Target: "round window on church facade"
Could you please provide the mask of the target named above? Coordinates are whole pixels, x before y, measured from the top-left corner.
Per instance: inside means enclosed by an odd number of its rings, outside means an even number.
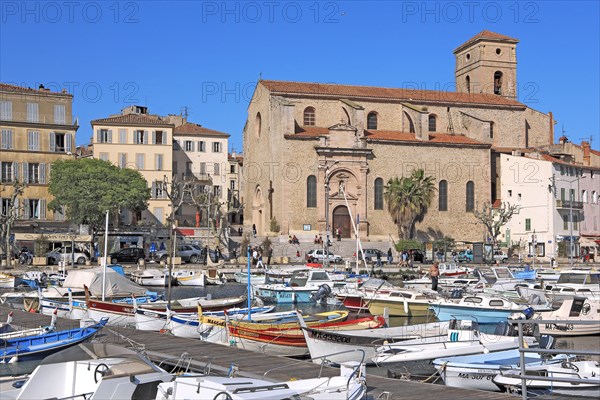
[[[496,54],[499,55],[501,54],[502,50],[499,48],[496,49]]]
[[[470,60],[471,56],[468,52],[466,55],[466,59],[469,60]]]

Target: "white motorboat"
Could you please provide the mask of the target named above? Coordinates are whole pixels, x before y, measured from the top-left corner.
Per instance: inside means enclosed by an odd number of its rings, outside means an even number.
[[[142,286],[160,286],[164,287],[168,286],[169,280],[169,274],[167,270],[149,269],[141,270],[134,271],[131,275],[132,280],[136,283]]]
[[[31,399],[70,399],[81,398],[90,400],[109,399],[127,399],[136,398],[152,399],[157,386],[161,383],[173,380],[172,375],[159,368],[140,355],[130,350],[109,344],[80,344],[45,358],[25,382],[21,388],[3,391],[2,400]]]
[[[252,273],[250,274],[251,278],[251,285],[261,285],[265,283],[266,274],[262,273],[260,274],[256,273]],[[239,271],[234,273],[234,280],[239,283],[243,284],[247,284],[248,282],[248,273],[243,271],[241,272]]]
[[[5,289],[10,289],[14,288],[15,282],[15,277],[11,275],[3,273],[0,273],[0,288]]]
[[[514,349],[483,354],[450,357],[433,359],[433,364],[444,382],[446,386],[468,389],[494,391],[500,391],[500,388],[493,381],[494,377],[499,374],[501,370],[520,369],[520,353],[518,349]],[[570,356],[563,354],[557,355],[549,359],[543,357],[539,354],[535,353],[525,353],[525,364],[527,369],[542,365],[560,363],[569,359]]]
[[[174,270],[173,275],[179,285],[184,286],[196,286],[205,287],[205,272],[202,270],[180,270],[175,272]]]
[[[453,320],[450,325],[447,335],[427,337],[403,341],[392,344],[386,344],[377,348],[373,360],[375,364],[382,364],[403,362],[428,360],[440,357],[464,355],[485,353],[518,348],[519,344],[518,337],[481,333],[477,323],[469,320],[461,321]],[[538,344],[534,337],[524,337],[525,342],[528,347],[533,347]]]
[[[263,379],[228,377],[217,377],[202,375],[191,375],[187,374],[178,376],[170,383],[161,383],[158,387],[157,400],[211,400],[218,399],[243,400],[256,399],[269,400],[292,399],[337,400],[359,400],[365,397],[367,389],[363,365],[356,363],[341,366],[339,376],[295,380],[283,382],[274,382]]]
[[[597,398],[600,394],[600,364],[596,361],[564,361],[555,364],[535,366],[525,369],[525,375],[541,377],[538,379],[526,379],[527,393],[549,394],[548,393],[571,396],[586,396]],[[502,371],[493,378],[494,383],[510,392],[520,392],[522,381],[520,377],[520,369],[515,370]],[[588,382],[553,382],[542,379],[549,378],[574,379],[583,380]]]
[[[540,334],[551,334],[555,336],[569,336],[592,335],[600,334],[600,299],[595,299],[575,297],[564,301],[558,310],[538,313],[533,318],[545,320],[556,320],[556,323],[548,323],[539,325]],[[587,321],[592,324],[572,324],[573,321]]]
[[[402,289],[392,290],[387,293],[376,293],[369,299],[368,304],[369,312],[373,315],[383,315],[387,308],[390,316],[413,317],[426,317],[431,315],[429,308],[436,301],[441,299],[438,293],[427,289],[421,291],[413,289],[406,288]]]
[[[575,296],[580,297],[584,297],[596,299],[600,299],[600,272],[596,270],[582,269],[583,270],[574,269],[560,271],[560,275],[556,283],[550,283],[533,287],[517,288],[522,297],[528,298],[534,295],[545,296],[553,302],[558,303]]]

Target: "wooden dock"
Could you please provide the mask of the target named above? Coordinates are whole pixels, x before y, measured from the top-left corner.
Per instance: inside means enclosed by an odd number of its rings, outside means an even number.
[[[195,361],[197,366],[209,364],[213,371],[227,371],[233,363],[239,370],[236,375],[251,378],[262,378],[274,381],[317,377],[322,366],[307,361],[271,356],[238,348],[203,342],[199,340],[181,338],[166,334],[147,332],[126,328],[106,327],[96,339],[102,341],[144,349],[149,358],[156,362],[168,359],[178,360],[183,353],[187,353]],[[445,386],[391,379],[367,374],[368,398],[417,400],[430,399],[442,400],[447,399],[516,399],[507,394],[451,388]],[[13,311],[13,324],[29,328],[50,324],[50,317],[45,315],[29,313],[0,306],[0,321],[5,321],[9,312]],[[67,329],[79,326],[79,321],[58,318],[57,329]],[[324,366],[322,376],[336,376],[340,370]],[[262,375],[271,370],[266,377]]]

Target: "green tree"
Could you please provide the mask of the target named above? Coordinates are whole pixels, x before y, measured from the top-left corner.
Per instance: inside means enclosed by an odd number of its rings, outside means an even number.
[[[147,182],[138,171],[126,168],[122,169],[115,166],[111,162],[90,158],[70,160],[59,160],[52,163],[49,185],[49,192],[55,197],[47,206],[54,210],[64,209],[69,220],[82,224],[89,224],[94,231],[104,222],[105,213],[107,209],[114,217],[120,209],[128,209],[134,211],[141,211],[147,208],[147,203],[150,198],[150,190],[147,186]]]
[[[388,210],[398,227],[398,233],[401,240],[413,239],[415,223],[422,220],[431,202],[435,189],[433,176],[425,176],[425,172],[421,169],[413,171],[409,177],[404,177],[400,178],[396,177],[389,180],[385,188],[384,197],[386,201]]]

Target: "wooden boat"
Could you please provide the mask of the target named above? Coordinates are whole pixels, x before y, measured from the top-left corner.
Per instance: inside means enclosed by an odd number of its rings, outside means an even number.
[[[499,374],[501,370],[520,369],[520,353],[518,349],[514,349],[484,354],[439,358],[433,360],[433,364],[446,386],[468,389],[492,391],[500,391],[500,389],[493,380],[495,376]],[[526,369],[547,364],[559,364],[564,361],[568,361],[570,357],[564,354],[556,355],[549,359],[543,357],[539,354],[535,353],[525,353],[525,361]]]
[[[42,358],[56,352],[84,341],[92,337],[106,325],[108,320],[107,318],[103,318],[100,322],[89,326],[61,331],[56,331],[33,336],[3,340],[2,347],[0,350],[0,362],[11,363],[17,361],[22,361]]]
[[[55,328],[57,318],[56,313],[54,313],[50,325],[46,326],[42,326],[38,328],[28,329],[19,329],[12,325],[13,312],[12,311],[8,315],[5,323],[0,324],[0,342],[3,343],[7,340],[12,339],[33,336],[41,335],[46,333],[53,332]]]
[[[488,352],[514,349],[519,347],[519,337],[480,333],[477,323],[469,320],[463,321],[452,320],[447,335],[433,336],[413,339],[391,344],[386,344],[377,348],[373,360],[377,365],[392,363],[429,360],[440,357],[487,353]],[[524,337],[527,348],[538,345],[534,337]]]
[[[550,394],[570,396],[584,396],[592,398],[598,398],[600,391],[600,364],[596,361],[565,361],[561,363],[533,366],[526,369],[525,374],[531,376],[538,376],[542,379],[527,379],[526,382],[528,394]],[[520,393],[522,381],[520,377],[520,369],[507,371],[501,370],[500,373],[493,378],[494,383],[502,389],[515,393]],[[590,382],[588,383],[576,382],[550,382],[542,378],[578,379]]]
[[[38,365],[21,388],[2,391],[2,399],[86,399],[90,400],[113,399],[129,399],[133,398],[154,399],[156,395],[151,395],[160,382],[168,382],[172,380],[173,376],[150,362],[145,358],[131,350],[110,344],[80,344],[47,357]]]
[[[400,288],[383,279],[371,278],[364,282],[357,288],[352,288],[346,285],[346,288],[341,290],[336,293],[336,298],[348,309],[354,311],[364,311],[368,310],[368,301],[376,294],[389,294],[391,290],[400,289]]]
[[[209,268],[204,272],[205,278],[205,283],[208,285],[223,285],[225,282],[220,275],[218,269],[216,268]]]
[[[353,330],[347,330],[339,331],[303,326],[302,327],[306,343],[310,353],[311,359],[314,363],[320,364],[325,361],[339,364],[347,362],[357,362],[363,359],[365,363],[371,363],[374,356],[376,347],[388,343],[396,343],[406,340],[447,334],[449,322],[434,322],[430,323],[393,327],[387,327]]]
[[[146,269],[142,270],[134,271],[131,275],[131,279],[139,285],[144,286],[159,286],[164,287],[168,286],[170,278],[172,284],[176,284],[176,279],[169,276],[168,270]]]
[[[383,315],[386,308],[389,312],[389,316],[416,317],[424,317],[432,315],[429,308],[433,302],[440,299],[439,295],[431,290],[423,291],[419,291],[411,289],[401,289],[392,291],[386,294],[375,294],[369,301],[369,312],[373,315]]]
[[[184,270],[182,271],[177,271],[177,273],[174,272],[174,276],[176,279],[178,284],[182,286],[196,286],[205,287],[205,274],[203,270],[196,271],[192,270]]]
[[[251,284],[254,285],[261,285],[265,283],[265,279],[266,275],[264,273],[260,274],[254,273],[250,273],[251,279]],[[248,273],[243,271],[241,272],[239,271],[234,273],[234,280],[239,283],[243,284],[247,284],[248,282]]]
[[[541,334],[551,334],[555,336],[569,336],[596,335],[600,334],[600,299],[593,299],[576,297],[564,301],[559,309],[554,311],[540,312],[535,315],[534,318],[545,320],[557,320],[557,323],[540,324],[539,329]],[[588,321],[593,324],[571,324],[572,321]]]

